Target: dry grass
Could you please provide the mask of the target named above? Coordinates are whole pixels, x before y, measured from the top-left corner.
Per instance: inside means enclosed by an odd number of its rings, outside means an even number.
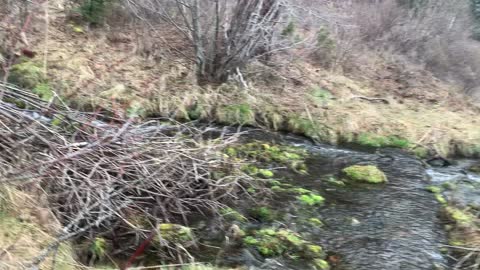
[[[11,186],[2,186],[0,189],[0,232],[0,269],[25,269],[27,263],[35,256],[51,241],[55,239],[53,236],[55,229],[59,227],[55,220],[46,208],[39,206],[37,196],[33,196],[19,190],[15,187]],[[76,264],[73,258],[73,254],[68,244],[63,244],[59,249],[55,261],[56,269],[76,269]],[[53,260],[50,258],[41,265],[42,269],[47,269],[52,267]]]

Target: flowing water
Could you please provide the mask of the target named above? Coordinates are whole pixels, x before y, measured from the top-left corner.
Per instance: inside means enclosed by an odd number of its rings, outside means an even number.
[[[398,150],[380,150],[374,153],[343,149],[325,145],[314,144],[295,136],[265,136],[255,132],[249,136],[256,140],[274,141],[304,148],[311,152],[307,163],[310,173],[304,176],[296,175],[292,180],[296,185],[319,191],[326,199],[325,205],[312,211],[307,211],[291,200],[276,200],[275,207],[280,211],[287,212],[286,226],[300,232],[310,240],[320,244],[329,252],[330,258],[336,258],[332,263],[335,270],[379,270],[450,269],[447,261],[440,252],[441,246],[447,243],[447,237],[440,214],[441,206],[430,192],[426,191],[426,187],[432,184],[457,178],[470,181],[480,181],[480,176],[465,173],[466,162],[446,168],[432,168],[414,157]],[[388,175],[388,183],[375,185],[367,184],[350,184],[339,186],[327,180],[332,177],[341,178],[340,170],[351,165],[375,165]],[[325,226],[314,229],[296,223],[296,217],[306,214],[324,221]],[[480,193],[470,190],[464,194],[468,200],[480,200]],[[255,269],[287,269],[287,266],[279,267],[268,263]],[[301,266],[290,266],[290,269],[308,269]]]
[[[385,270],[434,269],[446,264],[439,252],[439,245],[447,241],[438,216],[440,206],[425,188],[429,183],[426,171],[423,163],[409,155],[394,151],[383,150],[376,153],[366,153],[318,146],[310,148],[313,154],[309,162],[310,175],[304,182],[311,182],[312,187],[319,186],[327,200],[327,205],[318,210],[318,216],[326,225],[322,231],[312,237],[322,243],[326,249],[335,252],[341,260],[336,269],[375,270]],[[325,177],[330,174],[336,175],[343,167],[358,165],[375,165],[387,174],[388,183],[377,185],[362,184],[354,186],[340,187],[331,186],[325,181]]]

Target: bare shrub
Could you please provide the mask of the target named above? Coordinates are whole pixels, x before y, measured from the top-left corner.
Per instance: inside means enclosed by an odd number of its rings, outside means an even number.
[[[222,150],[237,139],[236,135],[225,135],[215,140],[208,140],[201,130],[188,125],[164,126],[155,121],[138,125],[132,118],[127,120],[111,119],[110,123],[100,121],[87,115],[61,111],[49,107],[26,92],[13,86],[0,84],[7,97],[14,97],[42,110],[51,112],[61,122],[52,126],[52,120],[34,110],[24,111],[5,102],[0,102],[0,141],[1,183],[10,182],[36,181],[48,195],[51,208],[64,226],[57,239],[32,261],[33,265],[37,265],[56,249],[62,241],[84,237],[92,239],[98,236],[123,243],[116,254],[129,254],[147,238],[148,233],[157,232],[157,225],[161,223],[180,223],[188,226],[192,212],[214,217],[225,204],[235,202],[250,187],[261,188],[261,181],[254,181],[240,170],[241,164],[224,157]],[[167,253],[162,253],[165,259],[178,259],[178,247],[161,246]]]
[[[476,74],[480,60],[476,43],[471,38],[475,23],[471,14],[471,0],[450,1],[446,0],[433,1],[429,0],[409,1],[387,0],[378,0],[366,1],[356,0],[352,1],[302,0],[293,5],[294,15],[299,26],[309,32],[324,28],[328,30],[329,36],[334,42],[334,49],[311,46],[311,50],[319,50],[313,53],[320,65],[335,69],[340,68],[345,71],[352,70],[353,66],[358,65],[361,71],[362,55],[374,53],[391,61],[403,61],[406,56],[413,65],[423,65],[440,79],[460,85],[469,94],[479,88],[480,82],[477,78]],[[324,65],[327,58],[331,64]],[[305,6],[314,7],[307,10]]]
[[[194,56],[193,60],[196,66],[197,76],[200,83],[205,82],[221,83],[226,81],[230,75],[235,74],[241,69],[252,59],[256,57],[268,56],[269,52],[278,48],[280,31],[279,25],[282,9],[282,2],[278,0],[244,0],[233,3],[228,1],[168,0],[150,0],[136,1],[124,0],[125,6],[131,9],[134,14],[143,20],[150,23],[160,20],[167,22],[189,41]]]

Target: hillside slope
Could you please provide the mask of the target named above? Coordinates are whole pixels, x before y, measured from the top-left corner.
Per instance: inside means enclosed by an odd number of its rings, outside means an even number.
[[[356,142],[362,144],[382,146],[382,137],[395,136],[408,141],[408,148],[424,156],[428,148],[431,154],[476,156],[480,151],[480,109],[467,97],[458,93],[454,86],[439,81],[426,71],[389,62],[372,54],[372,63],[353,73],[345,75],[322,69],[309,62],[303,57],[293,57],[280,54],[276,56],[274,65],[266,65],[259,62],[252,63],[242,75],[249,87],[243,88],[235,81],[219,86],[200,87],[196,85],[193,67],[183,55],[165,54],[166,48],[157,48],[158,55],[146,54],[139,37],[137,28],[107,28],[89,29],[68,20],[61,9],[56,6],[51,8],[48,35],[45,39],[45,29],[33,28],[27,34],[36,57],[22,64],[22,68],[13,69],[12,76],[22,76],[39,68],[47,61],[47,78],[40,78],[25,84],[32,87],[41,82],[45,83],[71,105],[91,109],[101,107],[146,115],[162,115],[184,120],[200,119],[230,124],[247,124],[300,133],[332,143]],[[180,49],[186,45],[167,29],[154,32],[153,39],[168,38],[169,42]],[[42,25],[43,17],[38,14],[33,25]]]

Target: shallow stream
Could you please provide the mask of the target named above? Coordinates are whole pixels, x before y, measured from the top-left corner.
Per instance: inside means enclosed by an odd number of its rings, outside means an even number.
[[[318,191],[326,200],[325,204],[314,209],[305,209],[293,200],[286,198],[276,198],[273,208],[285,214],[283,218],[284,226],[301,233],[307,239],[324,247],[328,252],[328,259],[334,270],[381,270],[450,269],[448,262],[441,253],[442,246],[448,242],[441,215],[441,205],[436,200],[434,195],[425,188],[435,183],[460,178],[470,181],[480,181],[480,175],[465,173],[465,167],[474,161],[462,161],[455,165],[444,168],[433,168],[414,157],[398,150],[385,149],[374,152],[351,150],[324,145],[314,144],[297,136],[269,135],[253,132],[248,136],[252,139],[294,145],[308,150],[309,156],[307,161],[308,175],[291,175],[287,171],[285,177],[290,179],[295,185]],[[387,174],[388,182],[384,184],[355,184],[339,185],[330,179],[341,179],[340,170],[351,165],[375,165]],[[266,263],[254,269],[307,269],[307,267]],[[299,221],[302,216],[317,218],[323,222],[324,226],[316,228],[305,226]],[[470,201],[480,201],[480,192],[470,192],[463,194]]]

